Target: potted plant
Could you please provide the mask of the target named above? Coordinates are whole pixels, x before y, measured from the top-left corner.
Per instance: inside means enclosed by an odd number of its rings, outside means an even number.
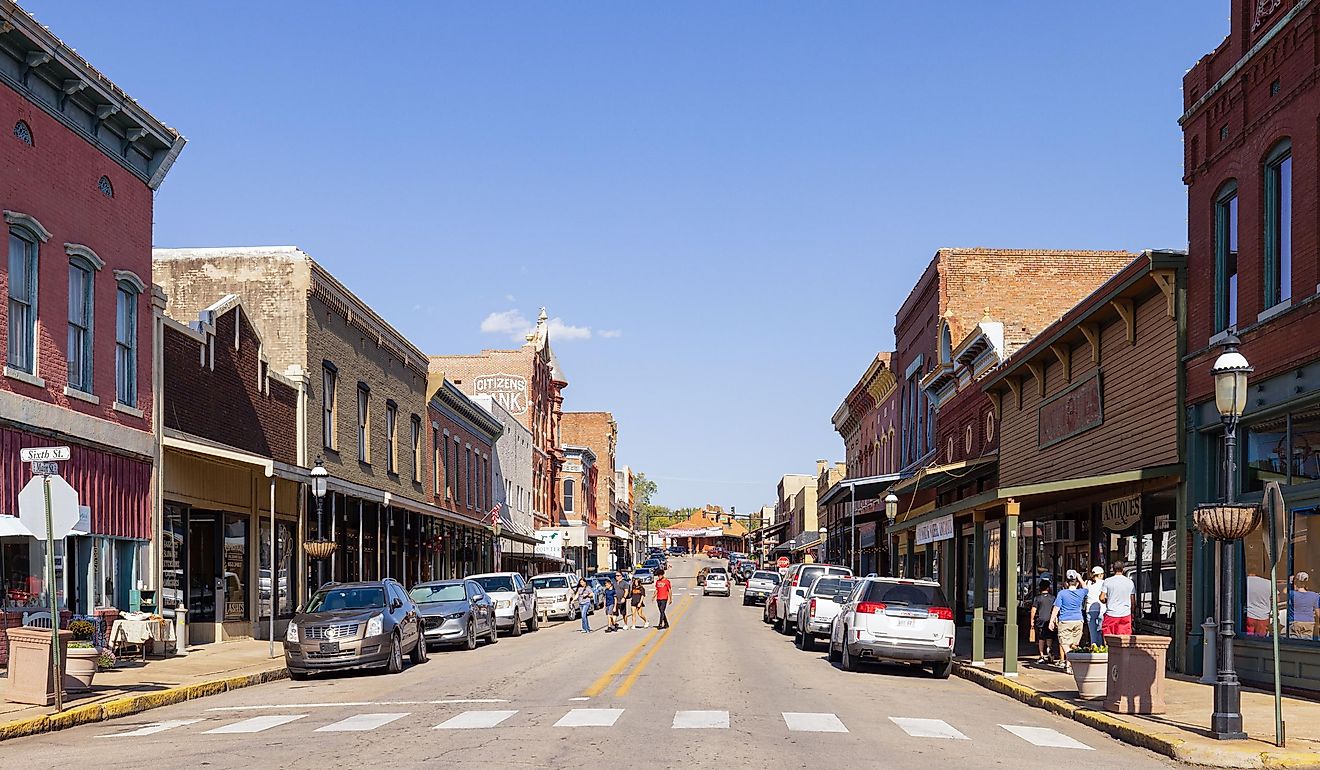
[[[98,669],[101,652],[94,644],[95,625],[88,620],[75,620],[68,626],[73,638],[68,645],[64,681],[64,688],[70,692],[83,692],[91,689],[92,680]]]
[[[1065,655],[1082,699],[1098,699],[1106,696],[1108,668],[1108,648],[1104,645],[1077,645]]]

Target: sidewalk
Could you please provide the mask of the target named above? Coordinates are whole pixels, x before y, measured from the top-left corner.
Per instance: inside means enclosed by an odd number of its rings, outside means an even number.
[[[276,645],[277,658],[268,657],[268,641],[237,640],[188,648],[186,656],[163,658],[148,657],[146,664],[138,661],[121,662],[117,668],[97,673],[91,692],[66,695],[64,711],[57,715],[54,707],[33,706],[4,700],[9,680],[0,678],[0,741],[8,739],[126,715],[169,704],[287,677],[280,645]]]
[[[1019,675],[1013,679],[1002,676],[1003,653],[1002,640],[987,639],[985,667],[970,666],[970,629],[959,628],[955,674],[1036,707],[1047,709],[1105,732],[1118,739],[1144,747],[1182,762],[1213,767],[1240,768],[1320,767],[1320,702],[1284,696],[1283,717],[1287,725],[1287,748],[1274,747],[1274,694],[1244,687],[1242,694],[1242,710],[1247,741],[1219,741],[1210,736],[1208,726],[1213,707],[1211,686],[1181,675],[1168,674],[1165,685],[1166,714],[1143,716],[1105,712],[1102,702],[1077,699],[1075,680],[1060,668],[1035,665],[1035,646],[1024,643],[1019,648]]]

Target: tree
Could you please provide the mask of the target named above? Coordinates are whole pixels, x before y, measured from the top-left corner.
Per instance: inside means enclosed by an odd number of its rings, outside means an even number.
[[[643,510],[650,505],[651,498],[658,490],[657,484],[646,477],[644,473],[638,473],[633,476],[633,489],[634,507],[638,510]]]

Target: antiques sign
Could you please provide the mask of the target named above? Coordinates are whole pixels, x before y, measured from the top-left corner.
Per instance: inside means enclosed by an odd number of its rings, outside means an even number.
[[[1103,416],[1100,370],[1097,370],[1062,392],[1043,402],[1038,409],[1038,447],[1042,449],[1070,438],[1102,424]]]
[[[1101,517],[1103,528],[1112,532],[1123,532],[1130,528],[1140,520],[1142,513],[1142,503],[1140,493],[1129,496],[1107,501],[1102,504]]]
[[[474,381],[476,395],[490,395],[503,407],[513,415],[520,415],[527,412],[528,397],[527,392],[527,378],[520,376],[500,373],[500,374],[479,376]]]
[[[954,526],[952,514],[918,525],[915,534],[915,544],[921,545],[926,543],[950,539],[954,536]]]

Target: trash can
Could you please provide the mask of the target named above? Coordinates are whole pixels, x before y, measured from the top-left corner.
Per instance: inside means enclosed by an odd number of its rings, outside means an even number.
[[[48,629],[29,627],[7,628],[7,636],[9,645],[8,676],[8,686],[5,691],[6,701],[46,706],[55,704],[55,686],[57,681],[62,683],[67,655],[67,646],[72,636],[71,631],[63,630],[58,631],[58,643],[60,647],[60,675],[58,680],[52,676],[51,653],[52,631]]]
[[[1134,635],[1124,636],[1108,635],[1104,638],[1109,650],[1108,677],[1104,706],[1106,710],[1117,713],[1134,714],[1160,714],[1166,711],[1164,699],[1164,679],[1167,650],[1171,642],[1170,637],[1150,635]]]

